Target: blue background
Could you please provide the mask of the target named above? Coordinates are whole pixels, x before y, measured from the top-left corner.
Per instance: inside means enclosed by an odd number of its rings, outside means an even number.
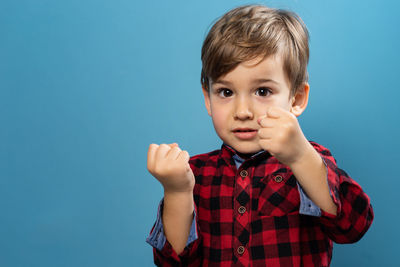
[[[159,1],[99,0],[95,1],[1,0],[0,6],[0,266],[9,267],[42,266],[152,266],[152,251],[145,239],[155,219],[157,206],[163,192],[161,186],[146,170],[146,154],[149,143],[177,142],[192,155],[219,148],[221,143],[215,133],[203,103],[200,84],[200,51],[202,42],[211,23],[229,9],[250,2],[244,1]],[[262,1],[274,7],[287,8],[298,13],[307,24],[311,37],[311,55],[309,67],[311,89],[309,106],[300,119],[305,136],[330,148],[342,168],[361,184],[372,200],[376,218],[370,230],[361,241],[353,245],[335,245],[332,266],[399,266],[399,173],[399,77],[400,17],[398,13],[400,6],[397,1],[287,0],[283,1]]]

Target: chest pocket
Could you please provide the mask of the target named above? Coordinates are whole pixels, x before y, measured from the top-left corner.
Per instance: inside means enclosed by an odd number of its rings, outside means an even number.
[[[291,213],[295,213],[299,211],[299,202],[300,204],[299,192],[297,186],[296,178],[294,176],[291,172],[286,172],[286,168],[282,170],[279,170],[270,175],[261,179],[258,184],[260,191],[257,208],[258,214],[261,216],[282,216]]]

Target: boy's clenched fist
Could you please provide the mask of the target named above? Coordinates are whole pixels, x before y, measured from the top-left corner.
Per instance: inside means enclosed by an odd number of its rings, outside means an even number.
[[[170,145],[164,144],[159,145],[151,144],[148,151],[147,166],[149,171],[163,186],[166,193],[192,192],[195,182],[194,176],[189,164],[189,155],[187,151],[182,151],[176,143]]]
[[[259,117],[258,122],[261,127],[258,131],[259,139],[259,143],[262,148],[267,151],[273,156],[277,158],[280,162],[289,166],[300,161],[304,153],[308,151],[311,146],[305,137],[301,129],[296,116],[290,112],[279,107],[272,107],[268,109],[266,116]]]

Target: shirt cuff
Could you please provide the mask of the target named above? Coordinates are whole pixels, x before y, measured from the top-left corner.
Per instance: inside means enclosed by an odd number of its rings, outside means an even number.
[[[160,251],[161,251],[165,244],[166,240],[163,227],[162,218],[163,202],[163,198],[160,202],[158,207],[157,218],[152,231],[146,240],[146,242],[150,244],[152,246]],[[191,226],[190,231],[186,245],[187,246],[193,242],[198,239],[198,234],[196,224],[196,212],[194,209],[194,214]]]
[[[297,183],[298,189],[299,189],[300,199],[300,207],[299,212],[300,214],[313,216],[320,217],[322,213],[320,208],[309,198],[303,190],[299,183]],[[323,157],[321,157],[326,169],[327,176],[326,179],[329,186],[329,178],[328,180],[329,171],[328,167]],[[330,189],[329,192],[332,198],[332,193]]]
[[[321,215],[321,210],[306,194],[303,190],[299,183],[297,183],[298,189],[299,189],[300,199],[300,206],[299,213],[305,215],[320,217]]]

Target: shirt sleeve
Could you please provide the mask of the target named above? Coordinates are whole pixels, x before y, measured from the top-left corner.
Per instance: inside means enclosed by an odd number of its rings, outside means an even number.
[[[199,237],[198,230],[196,205],[195,207],[193,219],[187,243],[185,248],[182,253],[178,255],[172,247],[172,246],[166,238],[164,232],[162,221],[163,199],[162,199],[159,204],[156,221],[146,241],[148,243],[153,247],[154,263],[158,266],[186,266],[190,264],[198,265],[198,264],[201,259],[198,254],[199,252],[199,245],[201,241]]]
[[[362,189],[360,185],[356,182],[344,171],[336,166],[336,162],[329,150],[315,143],[311,142],[315,149],[318,151],[327,167],[327,175],[330,192],[332,198],[337,207],[337,214],[333,215],[321,210],[320,222],[323,230],[335,243],[350,243],[357,242],[367,231],[372,223],[374,217],[374,213],[368,196]]]
[[[157,218],[155,223],[153,229],[150,234],[146,241],[148,243],[155,248],[161,251],[165,244],[166,240],[163,227],[162,218],[163,199],[162,199],[159,204],[157,215]],[[186,246],[188,246],[193,242],[198,239],[198,236],[196,228],[196,211],[194,214],[192,223]]]

